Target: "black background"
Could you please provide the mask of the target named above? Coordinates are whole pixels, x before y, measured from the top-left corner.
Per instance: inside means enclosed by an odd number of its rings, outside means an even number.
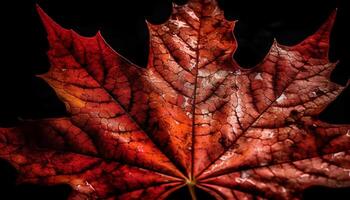
[[[148,51],[148,34],[145,19],[153,23],[161,23],[168,19],[171,12],[171,0],[157,0],[141,1],[133,0],[121,1],[93,0],[89,1],[77,0],[27,0],[19,1],[13,0],[10,5],[6,3],[1,5],[1,32],[6,34],[0,38],[2,53],[0,72],[0,126],[7,127],[14,126],[22,119],[33,119],[62,116],[66,114],[64,106],[58,99],[52,89],[45,83],[33,75],[46,72],[50,66],[45,55],[48,48],[45,32],[35,10],[36,2],[54,19],[64,27],[72,28],[84,36],[92,36],[99,30],[111,46],[120,53],[138,65],[145,66],[147,61]],[[272,0],[256,1],[242,0],[219,1],[228,20],[239,19],[235,32],[239,46],[234,58],[244,67],[254,66],[265,56],[275,37],[282,44],[291,45],[296,44],[316,30],[326,19],[332,10],[338,7],[338,16],[331,37],[330,61],[341,61],[331,76],[332,81],[345,85],[350,76],[350,33],[348,29],[350,8],[345,5],[345,0],[341,1],[297,0],[292,1]],[[0,200],[25,199],[66,199],[70,190],[69,186],[63,185],[59,186],[15,185],[16,170],[4,161],[0,159]],[[350,93],[348,89],[321,114],[320,118],[328,122],[337,123],[350,123],[349,115],[350,111]],[[303,193],[304,199],[348,199],[350,195],[350,188],[335,189],[315,187],[307,190]],[[180,190],[172,195],[169,199],[190,199],[186,190]],[[206,193],[198,191],[200,199],[211,199]],[[187,1],[183,0],[174,2],[183,4]]]

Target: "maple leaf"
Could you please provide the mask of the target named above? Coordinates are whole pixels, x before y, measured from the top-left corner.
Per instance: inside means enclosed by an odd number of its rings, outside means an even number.
[[[62,28],[51,19],[38,6],[38,11],[47,31],[50,48],[48,55],[51,65],[49,72],[40,76],[51,86],[66,106],[69,117],[26,121],[17,127],[0,129],[0,158],[7,160],[19,171],[18,182],[50,185],[68,184],[74,189],[69,199],[164,199],[172,192],[187,185],[193,199],[195,199],[194,187],[201,188],[218,199],[299,199],[304,189],[316,185],[331,187],[350,187],[350,126],[328,124],[317,119],[317,115],[340,94],[344,87],[331,82],[328,77],[336,64],[328,61],[329,36],[335,17],[335,11],[318,31],[297,45],[289,47],[274,43],[265,59],[254,68],[244,70],[231,58],[237,46],[232,32],[235,22],[227,21],[214,0],[192,0],[184,6],[174,5],[171,20],[161,25],[148,24],[150,35],[150,54],[147,69],[139,68],[109,47],[100,34],[90,38],[79,36],[76,32]]]

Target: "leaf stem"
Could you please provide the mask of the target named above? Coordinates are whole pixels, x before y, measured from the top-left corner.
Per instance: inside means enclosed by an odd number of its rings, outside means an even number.
[[[195,184],[192,182],[190,182],[187,184],[191,197],[192,200],[197,200],[197,198],[195,192]]]

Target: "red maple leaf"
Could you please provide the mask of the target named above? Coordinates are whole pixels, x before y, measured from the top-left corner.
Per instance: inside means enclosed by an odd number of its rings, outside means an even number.
[[[74,189],[69,199],[164,199],[172,192],[187,185],[194,200],[194,186],[203,189],[218,199],[299,199],[302,190],[314,185],[333,187],[350,187],[350,125],[331,125],[315,118],[345,88],[332,82],[328,78],[336,64],[328,61],[329,36],[335,16],[334,12],[317,32],[297,45],[289,47],[274,43],[265,59],[253,69],[242,70],[232,58],[237,45],[232,32],[235,23],[226,20],[214,0],[191,0],[186,6],[174,6],[172,18],[162,25],[148,24],[150,32],[150,54],[147,69],[139,68],[109,47],[100,34],[90,38],[80,36],[73,31],[61,28],[38,7],[38,11],[47,30],[50,47],[48,54],[51,65],[50,72],[39,76],[50,85],[65,104],[70,116],[62,118],[27,121],[15,128],[0,128],[0,157],[10,162],[20,173],[18,182],[52,185],[59,184],[68,184]]]

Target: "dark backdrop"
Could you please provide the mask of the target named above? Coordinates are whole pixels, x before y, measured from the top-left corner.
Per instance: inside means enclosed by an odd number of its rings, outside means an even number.
[[[115,0],[73,0],[13,0],[10,4],[1,2],[1,32],[6,34],[0,38],[2,54],[0,70],[0,126],[13,126],[22,118],[28,118],[33,119],[65,115],[65,108],[48,85],[33,75],[47,72],[49,65],[46,56],[47,44],[45,32],[35,11],[35,3],[40,4],[48,14],[64,27],[73,28],[83,35],[92,37],[99,29],[107,41],[112,47],[138,65],[145,66],[148,53],[148,35],[145,19],[153,23],[162,23],[169,17],[171,10],[171,0],[151,0],[145,1],[129,0],[125,1]],[[261,1],[241,0],[219,1],[228,19],[239,19],[235,32],[239,45],[238,49],[234,57],[244,67],[253,66],[263,58],[269,49],[275,36],[280,43],[290,45],[295,44],[314,32],[325,20],[333,9],[338,8],[338,15],[331,38],[330,61],[340,60],[340,64],[336,68],[331,77],[334,82],[345,84],[349,78],[350,60],[349,39],[350,33],[348,29],[350,8],[345,6],[345,0],[341,1],[330,0],[326,1],[314,0],[265,0]],[[15,185],[16,173],[13,167],[4,161],[0,160],[0,199],[9,200],[16,199],[65,199],[70,191],[69,187],[65,185],[52,187],[32,185]],[[334,123],[350,123],[349,115],[350,107],[346,102],[350,102],[349,88],[342,95],[323,112],[320,118],[326,121]],[[348,199],[350,195],[350,188],[335,189],[315,187],[307,190],[304,194],[305,199]],[[172,195],[171,199],[189,199],[186,190],[182,190]],[[201,199],[211,199],[204,193],[199,191]],[[186,3],[183,0],[176,3]]]

